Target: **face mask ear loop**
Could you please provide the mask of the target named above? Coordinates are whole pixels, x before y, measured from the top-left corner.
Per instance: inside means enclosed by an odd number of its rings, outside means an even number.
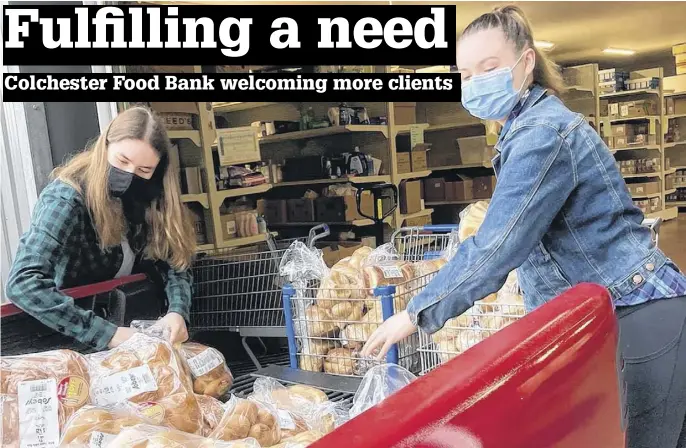
[[[517,92],[519,94],[521,94],[523,88],[527,81],[529,74],[526,74],[522,83],[520,86],[520,87]],[[512,72],[514,69],[519,63],[524,55],[524,51],[511,69]]]

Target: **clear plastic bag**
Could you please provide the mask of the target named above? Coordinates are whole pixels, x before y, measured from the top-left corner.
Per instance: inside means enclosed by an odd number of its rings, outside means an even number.
[[[100,406],[129,402],[135,405],[137,412],[158,424],[168,426],[188,433],[199,434],[202,428],[200,409],[192,389],[192,382],[185,363],[171,345],[165,335],[168,331],[167,327],[154,326],[151,333],[157,336],[148,335],[148,329],[136,334],[114,349],[89,355],[88,360],[92,377],[91,386],[91,397],[94,404]]]
[[[350,419],[354,418],[374,406],[380,403],[388,397],[409,384],[416,379],[416,376],[402,367],[395,364],[382,364],[371,368],[364,376],[355,394],[353,401],[353,405],[350,411]]]
[[[203,426],[202,435],[208,437],[218,426],[223,417],[225,411],[223,403],[213,397],[204,395],[196,395],[196,398],[200,407],[203,420]]]
[[[272,448],[304,448],[310,445],[315,442],[321,438],[325,435],[317,431],[306,431],[308,432],[303,432],[291,437],[283,439],[282,442]]]
[[[3,398],[3,446],[19,446],[20,440],[25,444],[37,442],[36,431],[39,423],[43,427],[45,440],[55,443],[59,442],[59,434],[66,421],[78,410],[92,401],[89,392],[91,379],[86,358],[78,353],[70,350],[56,350],[47,352],[0,357],[0,394]],[[45,406],[39,405],[43,401],[53,404]],[[19,403],[27,404],[20,407]]]
[[[106,407],[85,406],[78,411],[67,421],[62,432],[60,446],[67,448],[105,448],[123,429],[141,424],[152,423],[145,418],[137,414],[131,406],[126,404],[120,404]]]
[[[193,382],[193,389],[196,394],[207,395],[215,398],[219,398],[225,395],[230,389],[233,383],[234,378],[226,363],[224,356],[217,349],[193,342],[186,342],[178,346],[178,350],[184,358],[190,371]]]
[[[458,233],[460,241],[464,241],[468,238],[476,234],[484,220],[488,209],[489,203],[488,201],[480,201],[469,205],[459,214],[460,218]]]
[[[223,417],[213,432],[208,437],[216,440],[229,441],[240,440],[246,438],[253,438],[263,447],[270,447],[280,442],[281,438],[281,429],[279,416],[276,410],[267,404],[234,396],[224,405],[225,411]]]
[[[219,441],[167,428],[149,425],[138,425],[133,427],[125,429],[107,445],[107,448],[261,448],[259,443],[254,439],[247,438],[230,442],[224,441]]]

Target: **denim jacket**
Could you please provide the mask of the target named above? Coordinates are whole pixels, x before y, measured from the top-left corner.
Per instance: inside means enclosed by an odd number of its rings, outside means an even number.
[[[642,225],[644,215],[634,204],[613,157],[596,131],[587,123],[582,115],[571,111],[556,97],[545,94],[545,89],[535,84],[525,99],[517,116],[510,119],[500,136],[493,161],[497,182],[486,216],[476,235],[462,242],[451,260],[418,295],[411,300],[407,308],[412,322],[430,334],[443,327],[447,320],[463,313],[477,301],[499,290],[512,270],[516,269],[527,309],[531,310],[554,298],[577,283],[590,282],[605,286],[614,300],[628,294],[651,278],[669,260],[653,243],[650,229]]]

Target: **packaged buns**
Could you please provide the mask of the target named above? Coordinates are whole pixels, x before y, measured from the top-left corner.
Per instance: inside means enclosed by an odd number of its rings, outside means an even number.
[[[334,319],[329,309],[323,307],[317,304],[313,304],[308,306],[305,310],[305,315],[307,332],[310,337],[319,337],[328,335],[334,333],[337,328],[334,323]]]
[[[364,301],[342,301],[331,308],[330,313],[334,321],[334,326],[339,329],[343,329],[348,325],[360,321],[363,315],[364,309]]]
[[[229,391],[233,383],[233,376],[222,354],[216,349],[197,343],[192,342],[188,342],[180,345],[179,351],[184,357],[188,365],[193,383],[193,390],[196,394],[207,395],[216,398],[223,396]]]
[[[485,218],[489,203],[486,201],[480,201],[467,206],[460,214],[460,221],[458,231],[459,240],[464,241],[468,238],[475,235]]]
[[[139,425],[125,429],[108,444],[106,448],[260,448],[259,444],[256,440],[248,438],[231,442],[219,441],[167,428],[148,425]]]
[[[302,448],[306,447],[315,442],[325,435],[317,431],[308,431],[299,434],[295,436],[283,439],[281,443],[275,446],[274,448]]]
[[[224,414],[225,410],[222,402],[212,397],[204,395],[196,395],[196,398],[200,407],[203,423],[202,435],[207,437],[216,429]]]
[[[3,446],[20,446],[20,439],[25,444],[34,443],[37,421],[42,420],[41,425],[45,432],[45,439],[55,443],[59,442],[59,434],[66,421],[77,411],[92,400],[89,392],[91,380],[86,359],[81,355],[71,350],[56,350],[46,352],[22,355],[0,357],[0,394],[2,398],[3,422]],[[25,415],[20,415],[18,402],[26,403],[30,401],[34,404],[25,406]],[[44,400],[57,405],[45,407],[39,404]]]
[[[324,358],[330,350],[338,346],[337,342],[329,339],[309,339],[304,341],[304,345],[298,360],[299,368],[303,370],[321,372],[323,369]]]
[[[253,438],[263,447],[270,447],[280,442],[281,438],[281,429],[278,415],[275,410],[263,403],[238,398],[234,396],[226,403],[224,415],[214,431],[208,436],[212,439],[226,441],[232,441],[247,438]]]
[[[121,345],[111,350],[92,354],[88,356],[92,374],[91,395],[93,403],[100,406],[129,402],[134,404],[139,414],[157,424],[193,434],[200,434],[202,429],[202,418],[199,406],[192,389],[192,382],[184,363],[179,355],[166,340],[141,332],[135,334]]]
[[[356,359],[354,359],[354,350],[347,348],[337,348],[329,351],[325,360],[324,361],[324,371],[327,373],[341,375],[353,375],[356,367]]]
[[[60,446],[71,448],[77,448],[104,447],[112,440],[125,428],[149,422],[134,413],[127,405],[102,408],[92,406],[85,406],[75,413],[66,423],[62,432]]]
[[[381,308],[381,303],[377,302],[374,307],[370,308],[358,323],[349,324],[341,332],[341,340],[343,346],[349,349],[358,350],[362,348],[364,344],[383,321],[383,316]]]

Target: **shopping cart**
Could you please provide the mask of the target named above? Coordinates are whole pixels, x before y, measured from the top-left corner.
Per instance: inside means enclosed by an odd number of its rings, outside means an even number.
[[[313,228],[307,238],[283,240],[275,240],[270,233],[265,242],[252,247],[224,249],[206,252],[195,261],[192,268],[193,280],[193,298],[190,315],[190,331],[234,331],[241,335],[243,347],[257,368],[262,367],[247,342],[247,338],[256,338],[265,350],[261,337],[286,337],[282,296],[283,283],[279,274],[279,266],[284,252],[296,239],[311,245],[329,234],[328,226],[322,225]]]

